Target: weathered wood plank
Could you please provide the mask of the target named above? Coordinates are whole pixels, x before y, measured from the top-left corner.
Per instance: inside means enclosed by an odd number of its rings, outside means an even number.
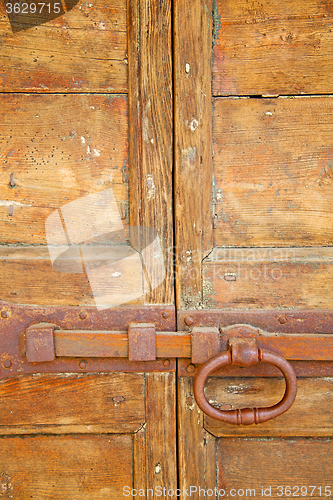
[[[2,243],[15,243],[46,244],[45,220],[53,211],[85,195],[112,188],[120,212],[125,212],[124,222],[126,222],[126,208],[128,201],[126,177],[127,161],[127,105],[125,96],[87,95],[34,95],[10,94],[1,96],[1,119],[0,156],[2,163],[2,170],[0,184],[0,197],[1,237]],[[9,215],[9,206],[13,204],[13,215]],[[10,186],[10,177],[12,173],[14,186]]]
[[[35,14],[21,15],[21,23],[11,25],[6,14],[5,3],[0,4],[0,35],[2,40],[0,59],[1,74],[0,81],[1,90],[7,92],[29,91],[38,92],[99,92],[118,93],[127,92],[127,65],[126,0],[118,0],[108,3],[101,0],[91,2],[79,3],[70,10],[52,20],[47,19],[47,5],[44,10],[44,18]]]
[[[20,500],[30,498],[41,500],[51,499],[54,500],[73,499],[119,500],[123,495],[123,486],[132,484],[132,437],[128,435],[106,435],[91,436],[74,435],[62,436],[40,436],[4,437],[0,438],[0,449],[1,491],[4,498],[14,498]]]
[[[333,307],[333,248],[311,247],[313,248],[271,248],[233,249],[215,248],[203,265],[203,283],[205,302],[207,308],[218,307],[240,309],[314,309],[318,308],[323,309]]]
[[[55,434],[76,433],[125,433],[137,431],[145,422],[145,410],[144,403],[145,383],[143,374],[127,373],[115,373],[111,374],[74,374],[38,375],[14,378],[0,383],[0,434],[42,434],[51,433]]]
[[[249,437],[330,437],[333,429],[331,415],[333,394],[332,389],[333,379],[326,377],[321,378],[299,378],[297,382],[298,389],[296,399],[291,408],[284,414],[277,418],[257,425],[247,426],[237,426],[221,422],[206,416],[204,425],[206,430],[215,436],[224,437],[240,436]],[[281,378],[230,378],[210,377],[206,384],[206,397],[216,406],[225,410],[248,407],[272,406],[283,397],[286,382]]]
[[[186,309],[200,307],[202,300],[201,277],[201,262],[211,249],[212,245],[212,187],[211,82],[212,0],[179,0],[175,3],[174,24],[175,106],[175,175],[174,179],[175,201],[176,288],[178,307]]]
[[[216,485],[215,443],[215,438],[204,429],[204,421],[203,414],[196,405],[193,394],[193,377],[179,377],[178,380],[178,445],[179,467],[179,483],[183,493],[183,488],[188,491],[191,486],[199,486],[204,489],[214,489]],[[200,498],[197,494],[192,493],[194,498]]]
[[[152,289],[145,299],[145,303],[173,304],[173,203],[172,198],[173,146],[172,64],[171,33],[171,0],[165,0],[158,2],[151,0],[129,0],[129,45],[128,49],[129,57],[129,168],[130,216],[131,226],[143,226],[156,230],[160,238],[163,264],[166,272],[165,278],[161,284]],[[146,267],[152,271],[151,284],[162,270],[156,259],[148,257]],[[133,238],[131,243],[136,246]]]
[[[69,268],[66,273],[52,268],[46,245],[47,241],[46,220],[56,210],[68,210],[68,203],[76,200],[79,206],[69,209],[69,219],[81,219],[80,198],[84,204],[84,196],[108,190],[113,193],[118,213],[118,226],[128,227],[127,149],[127,104],[125,96],[87,95],[34,95],[8,94],[1,97],[2,112],[1,121],[0,155],[3,164],[0,179],[0,217],[2,245],[12,245],[1,249],[1,299],[10,301],[24,304],[57,305],[93,305],[94,301],[86,274],[73,274]],[[95,207],[96,211],[103,209]]]
[[[269,440],[265,439],[222,439],[217,439],[216,465],[219,472],[218,483],[218,488],[228,490],[231,498],[235,493],[235,498],[257,497],[262,498],[268,497],[273,499],[284,498],[292,498],[294,494],[307,499],[314,498],[318,499],[325,496],[325,486],[332,486],[330,479],[332,472],[332,439],[286,439],[282,440],[276,439]],[[291,486],[291,493],[286,490],[278,490],[278,486]],[[254,493],[246,493],[246,489],[255,489]],[[301,486],[307,487],[307,489],[301,490]],[[235,488],[236,492],[229,491]],[[315,489],[309,487],[314,485]],[[329,497],[329,490],[326,491]],[[243,494],[240,490],[244,490]]]
[[[175,493],[177,482],[176,419],[176,380],[174,372],[165,372],[163,373],[146,373],[146,380],[146,468],[147,488],[153,489],[155,495],[151,497],[156,499],[160,496],[156,492],[157,487],[161,488],[166,487]],[[167,495],[173,500],[177,498],[176,494]]]
[[[213,136],[214,142],[214,173],[216,181],[215,196],[215,221],[214,246],[302,246],[331,245],[333,229],[332,206],[333,153],[331,141],[333,99],[329,97],[300,98],[244,99],[221,98],[215,99]]]
[[[331,3],[318,0],[307,0],[303,2],[288,0],[283,2],[264,0],[245,3],[241,0],[217,0],[215,10],[215,39],[213,73],[213,95],[251,95],[274,94],[319,94],[332,93],[333,85],[333,35],[332,24],[333,14]]]

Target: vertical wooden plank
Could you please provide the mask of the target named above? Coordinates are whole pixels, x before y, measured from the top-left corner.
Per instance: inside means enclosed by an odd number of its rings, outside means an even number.
[[[210,489],[214,490],[216,485],[215,442],[215,438],[204,429],[204,416],[196,404],[193,395],[193,377],[178,377],[178,416],[179,414],[178,426],[179,460],[180,482],[179,487],[182,492],[181,498],[186,498],[186,492],[190,494],[190,487],[197,487],[199,491],[192,490],[191,498],[195,500],[201,498],[199,487],[206,491]]]
[[[160,238],[166,273],[165,280],[145,297],[145,303],[173,303],[173,271],[172,266],[173,230],[172,178],[173,152],[172,68],[171,29],[171,0],[128,0],[128,15],[129,37],[128,41],[129,85],[129,166],[130,222],[131,226],[144,226],[157,230]],[[146,262],[147,267],[154,269],[154,262]]]
[[[176,414],[175,373],[171,372],[166,372],[162,373],[146,373],[146,412],[147,416],[146,433],[146,438],[148,446],[147,451],[147,487],[153,489],[156,493],[156,486],[163,487],[176,491],[177,485],[177,469],[176,465],[177,461],[176,446]],[[176,499],[175,495],[167,495],[172,499]]]
[[[178,308],[200,308],[202,301],[201,261],[212,249],[212,130],[211,75],[212,28],[212,0],[176,0],[175,4],[174,23],[174,66],[175,76],[174,80],[175,130],[175,212],[177,216],[175,220],[175,236],[177,253],[176,264],[176,289]]]
[[[176,494],[177,484],[177,463],[176,440],[176,394],[175,387],[176,381],[174,372],[164,372],[162,373],[146,373],[146,424],[134,436],[134,487],[140,495],[147,498],[158,499],[162,494],[172,500],[177,498]]]

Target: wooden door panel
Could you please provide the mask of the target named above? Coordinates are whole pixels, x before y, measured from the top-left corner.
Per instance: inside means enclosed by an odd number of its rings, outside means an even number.
[[[14,379],[9,379],[1,382],[1,407],[0,426],[2,434],[54,434],[77,433],[83,434],[137,432],[146,421],[144,401],[145,387],[145,376],[141,373],[128,373],[116,372],[111,374],[95,374],[91,373],[77,374],[58,374],[52,375],[42,374],[31,376],[20,376]]]
[[[122,1],[84,3],[65,0],[60,16],[20,15],[9,20],[2,5],[0,24],[1,37],[0,154],[2,165],[0,180],[0,226],[2,237],[0,256],[0,302],[7,311],[2,313],[0,327],[6,342],[12,345],[15,332],[5,320],[14,317],[20,335],[28,325],[24,322],[47,322],[49,313],[57,325],[64,317],[68,328],[123,330],[133,321],[149,317],[142,304],[173,304],[173,298],[172,94],[171,1]],[[149,495],[151,490],[177,487],[175,365],[172,360],[159,360],[156,365],[91,358],[87,360],[71,358],[71,374],[64,367],[70,358],[58,358],[58,367],[45,366],[67,373],[37,374],[42,365],[37,362],[30,365],[33,375],[13,377],[0,384],[0,497],[24,499],[119,499],[127,486],[130,498]],[[139,254],[145,250],[145,233],[130,239],[129,226],[140,227],[154,234],[159,243],[143,262]],[[62,235],[53,245],[71,251],[80,245],[80,253],[62,255],[62,265],[51,257],[50,237],[54,234]],[[16,362],[6,354],[5,346],[0,346],[1,370],[10,370]],[[157,312],[158,319],[171,320],[175,313],[172,308]],[[105,294],[111,300],[100,309],[95,299]],[[107,211],[109,199],[117,216],[115,225]],[[137,286],[141,296],[128,297],[127,288]],[[155,263],[157,258],[164,278],[159,283]],[[58,222],[48,232],[47,221],[54,215]],[[119,265],[116,270],[102,268],[105,262]],[[156,311],[152,306],[149,320],[156,322]],[[84,254],[92,257],[92,265],[87,267]],[[16,344],[18,359],[26,356]],[[118,315],[110,306],[123,305]],[[87,268],[100,271],[92,276]],[[96,256],[95,242],[102,253]],[[104,276],[112,279],[105,285]]]
[[[134,497],[141,491],[141,496],[145,495],[148,489],[166,488],[176,489],[177,481],[176,459],[175,384],[175,374],[172,367],[169,372],[155,373],[129,373],[62,375],[39,375],[1,382],[1,430],[0,447],[1,491],[9,498],[63,499],[64,495],[71,500],[82,498],[118,499],[124,495]]]
[[[177,306],[180,310],[177,329],[192,332],[192,340],[199,337],[197,348],[192,341],[192,351],[198,348],[198,355],[226,348],[226,326],[237,325],[233,331],[236,337],[246,335],[244,324],[253,325],[252,334],[259,327],[270,332],[287,332],[295,334],[300,331],[328,332],[330,326],[319,325],[327,310],[332,310],[332,256],[331,137],[332,77],[330,69],[332,11],[326,3],[289,1],[285,2],[195,1],[189,23],[181,22],[186,11],[190,9],[186,0],[177,0],[174,19],[176,48],[175,63],[175,236],[178,253],[177,268]],[[178,367],[180,485],[189,491],[194,485],[193,498],[218,498],[215,488],[226,490],[219,497],[238,498],[254,496],[246,488],[255,490],[256,497],[290,498],[294,492],[307,498],[324,496],[332,469],[330,379],[322,377],[332,365],[311,361],[311,347],[305,343],[309,361],[293,365],[298,375],[298,393],[292,407],[284,414],[270,421],[256,425],[233,426],[205,416],[195,402],[192,378],[200,367],[180,359]],[[277,403],[283,394],[284,381],[262,364],[251,367],[252,374],[242,366],[225,366],[206,382],[206,398],[222,410],[259,407]],[[296,314],[317,314],[319,321],[311,323]],[[235,343],[229,339],[230,364],[237,365],[233,350]],[[277,490],[278,485],[296,487],[291,490]],[[212,146],[212,156],[197,153],[209,151],[209,142]],[[296,315],[290,325],[288,313]],[[197,81],[197,87],[192,91],[193,80]]]
[[[39,16],[40,4],[37,8],[37,13],[33,14],[28,8],[28,14],[17,14],[11,18],[11,25],[6,12],[5,2],[1,4],[0,28],[2,41],[0,63],[2,70],[0,81],[2,92],[18,92],[22,91],[33,92],[93,92],[122,93],[127,92],[127,9],[125,0],[117,0],[107,4],[99,0],[91,3],[70,1],[59,3],[62,7],[62,15],[52,16],[54,2],[46,3]],[[20,12],[24,9],[23,2],[18,2]],[[50,4],[51,14],[47,11]]]
[[[332,394],[331,389],[333,380],[329,377],[307,378],[298,378],[296,401],[289,410],[278,418],[252,426],[237,426],[218,421],[207,416],[204,417],[204,428],[216,437],[238,437],[257,438],[261,437],[272,438],[295,438],[305,437],[309,438],[313,436],[330,438],[332,434]],[[229,409],[249,407],[257,407],[263,404],[271,406],[281,400],[284,392],[285,384],[283,378],[245,378],[233,378],[211,377],[206,383],[207,396],[213,404],[222,409]]]
[[[218,98],[213,100],[214,110],[213,128],[215,193],[214,246],[242,246],[324,246],[332,244],[332,169],[333,153],[331,141],[333,100],[329,97],[316,97],[299,98],[251,99]]]
[[[281,3],[277,1],[244,2],[240,0],[217,0],[214,10],[214,28],[213,95],[244,95],[319,94],[332,93],[332,7],[330,2],[313,0],[302,2],[291,0]]]
[[[47,436],[1,437],[0,442],[1,455],[0,462],[3,473],[1,479],[4,498],[60,499],[67,498],[73,500],[94,498],[99,499],[118,499],[123,492],[123,486],[132,484],[131,472],[133,457],[133,439],[130,434],[118,435],[106,434],[97,436],[74,435],[62,436]]]
[[[1,96],[3,133],[1,150],[4,161],[1,183],[1,212],[2,226],[1,269],[1,299],[13,303],[47,305],[93,305],[94,301],[87,274],[75,274],[69,267],[66,273],[60,272],[52,266],[47,245],[46,220],[54,212],[71,202],[100,191],[112,189],[124,229],[128,227],[128,187],[126,178],[127,160],[127,103],[125,95],[39,95],[6,94]]]
[[[331,465],[333,453],[331,438],[332,434],[330,392],[331,378],[312,378],[298,379],[298,392],[296,400],[291,409],[283,415],[268,422],[250,426],[238,426],[224,423],[205,416],[196,404],[193,395],[193,377],[189,372],[186,376],[180,376],[178,382],[179,399],[178,404],[180,414],[179,427],[180,486],[189,492],[192,485],[192,498],[199,499],[205,492],[213,498],[245,498],[256,497],[289,498],[293,495],[308,498],[320,498],[325,496],[325,486],[330,486]],[[253,405],[275,404],[283,395],[284,381],[276,378],[210,377],[206,385],[206,396],[213,405],[222,409],[249,407]],[[180,360],[180,368],[193,373],[196,367]],[[262,486],[266,493],[261,490]]]
[[[217,484],[218,489],[224,489],[229,491],[232,496],[235,492],[231,489],[236,489],[236,498],[254,496],[254,490],[257,497],[284,498],[290,498],[298,496],[306,499],[313,498],[317,499],[332,496],[331,476],[332,472],[332,443],[330,439],[319,439],[309,440],[297,438],[285,439],[251,439],[245,440],[237,439],[218,439],[216,445],[216,460],[219,472]]]
[[[333,282],[333,247],[313,247],[297,248],[293,247],[257,248],[246,248],[236,247],[228,249],[224,247],[215,247],[212,253],[203,261],[203,303],[205,307],[241,310],[250,309],[295,309],[331,309],[333,304],[332,286]]]

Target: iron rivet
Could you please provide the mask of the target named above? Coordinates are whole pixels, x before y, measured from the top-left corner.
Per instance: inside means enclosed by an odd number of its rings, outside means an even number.
[[[194,373],[194,372],[196,369],[195,365],[193,364],[189,364],[186,369],[187,372],[190,373]]]
[[[287,318],[282,316],[278,318],[279,323],[281,324],[285,324],[287,322]]]
[[[80,319],[83,320],[87,318],[87,313],[83,311],[82,310],[79,314]]]
[[[4,359],[3,366],[8,369],[11,368],[12,364],[11,360],[10,359],[6,359],[5,361]]]
[[[8,311],[4,310],[2,310],[1,313],[1,317],[4,318],[4,319],[9,317],[10,315],[10,313]]]
[[[79,366],[82,370],[83,369],[87,368],[87,362],[83,360],[79,362]]]
[[[190,316],[186,316],[184,320],[184,321],[187,326],[191,326],[192,325],[194,321],[192,317]]]
[[[170,317],[170,313],[167,311],[166,311],[162,313],[162,317],[165,319],[168,319]]]
[[[169,367],[170,365],[170,361],[171,360],[168,359],[164,360],[163,364],[165,367]]]

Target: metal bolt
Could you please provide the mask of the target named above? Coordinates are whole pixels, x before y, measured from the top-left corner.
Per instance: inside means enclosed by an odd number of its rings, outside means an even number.
[[[194,372],[196,369],[195,365],[193,364],[189,364],[186,369],[187,372],[190,373],[194,373]]]
[[[281,324],[285,324],[287,322],[287,318],[282,316],[278,318],[279,323]]]
[[[89,364],[85,361],[83,360],[79,362],[79,366],[82,370],[83,369],[87,368],[87,364]]]
[[[79,318],[82,320],[83,320],[87,318],[87,313],[83,311],[82,310],[79,314]]]
[[[8,369],[11,368],[12,364],[11,360],[9,359],[5,359],[3,363],[3,366]]]
[[[163,364],[165,367],[169,367],[170,365],[170,361],[171,360],[168,359],[164,360]]]
[[[4,310],[2,310],[1,313],[1,317],[5,319],[9,317],[10,315],[10,313],[8,311]]]
[[[162,314],[162,316],[164,319],[168,319],[170,317],[170,313],[168,311],[164,311]]]
[[[187,326],[191,326],[194,322],[193,318],[190,316],[186,316],[184,320],[184,321]]]

